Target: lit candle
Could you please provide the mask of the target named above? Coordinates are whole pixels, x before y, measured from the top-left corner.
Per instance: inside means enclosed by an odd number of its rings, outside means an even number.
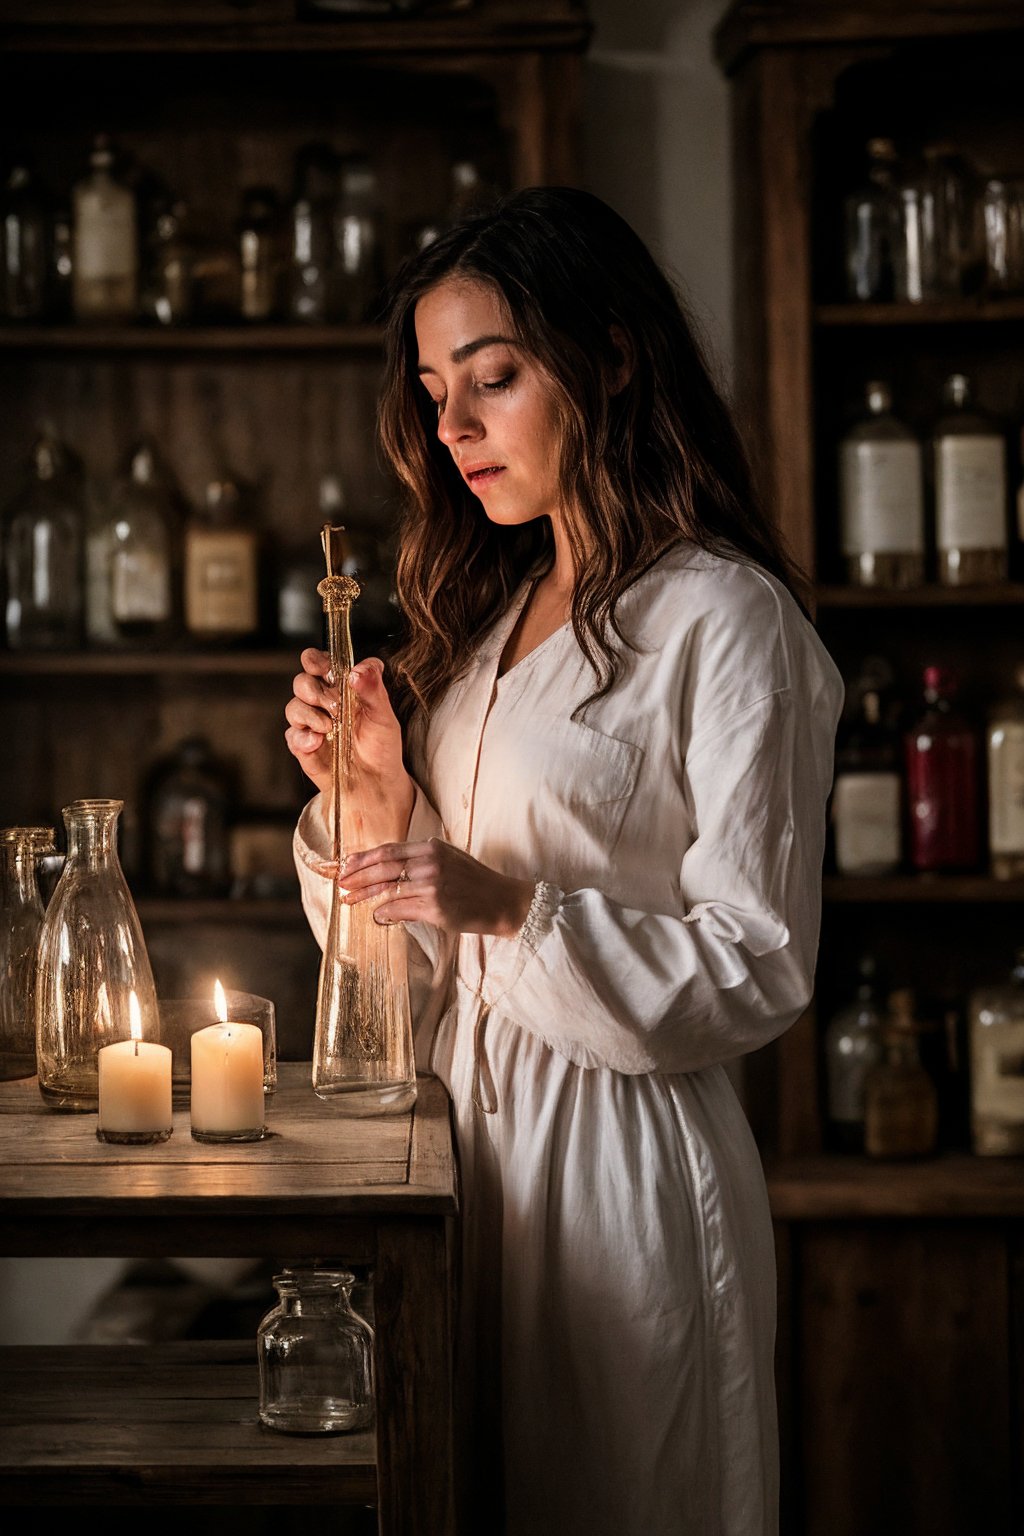
[[[165,1046],[142,1040],[141,1011],[136,993],[132,990],[129,996],[130,1039],[101,1047],[98,1053],[98,1139],[114,1143],[135,1144],[166,1140],[172,1133],[172,1052]]]
[[[220,1021],[197,1031],[191,1036],[191,1128],[193,1138],[200,1141],[241,1141],[262,1139],[264,1132],[264,1081],[263,1036],[259,1026],[226,1019],[226,1007],[223,990],[218,980],[215,987],[215,1005]]]

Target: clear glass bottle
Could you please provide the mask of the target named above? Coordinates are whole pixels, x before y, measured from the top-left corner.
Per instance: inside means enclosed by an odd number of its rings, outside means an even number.
[[[844,241],[846,294],[849,299],[864,302],[890,301],[893,293],[892,280],[891,246],[893,187],[899,164],[895,145],[890,138],[877,137],[869,140],[867,147],[867,173],[863,184],[844,199]]]
[[[998,177],[987,180],[982,195],[985,254],[986,288],[988,295],[995,299],[1024,294],[1024,177]]]
[[[1024,878],[1024,663],[1016,668],[1013,692],[993,706],[987,723],[986,742],[988,793],[988,840],[991,871],[996,879]]]
[[[273,188],[256,186],[244,191],[238,230],[240,275],[240,312],[243,319],[252,322],[264,322],[277,318],[279,311],[279,295],[281,264],[280,247],[281,215],[277,193]]]
[[[993,421],[974,407],[970,380],[962,373],[950,375],[944,387],[945,412],[935,424],[932,437],[938,579],[941,584],[955,586],[1004,581],[1008,573],[1008,491],[1006,438]]]
[[[36,1053],[39,1088],[45,1104],[53,1110],[77,1112],[98,1111],[98,1049],[105,1044],[130,1039],[134,995],[143,1039],[159,1040],[159,1018],[152,970],[138,914],[117,855],[117,831],[123,800],[95,798],[74,801],[62,811],[67,839],[67,859],[44,917],[39,938],[36,999]]]
[[[331,226],[334,170],[331,156],[320,146],[307,146],[296,158],[296,190],[289,212],[289,233],[285,288],[286,318],[294,323],[315,324],[326,322],[329,314],[329,286],[332,261],[332,231]]]
[[[362,1117],[410,1110],[417,1096],[408,981],[406,938],[403,926],[375,923],[373,913],[380,898],[346,906],[337,881],[332,879],[331,910],[321,963],[313,1046],[313,1088],[318,1097],[336,1097],[340,1112]],[[332,865],[338,870],[347,850],[372,846],[395,837],[401,831],[382,819],[375,796],[366,793],[353,748],[353,695],[347,681],[354,662],[349,613],[359,593],[358,582],[341,572],[348,552],[342,527],[324,525],[322,536],[328,574],[319,586],[328,625],[328,646],[341,707],[333,734]]]
[[[926,145],[923,153],[928,177],[934,189],[937,246],[936,283],[942,297],[957,298],[975,293],[981,285],[984,261],[978,171],[971,161],[953,142],[941,141]]]
[[[184,620],[187,633],[195,639],[210,641],[230,641],[254,636],[259,628],[259,535],[252,521],[245,515],[238,486],[229,480],[215,480],[207,484],[203,508],[195,510],[186,521],[184,545]]]
[[[74,316],[81,321],[112,322],[136,319],[139,307],[139,244],[137,210],[133,191],[116,176],[114,149],[108,135],[100,134],[94,141],[88,173],[74,186],[72,206],[73,226],[72,294]]]
[[[53,208],[51,214],[47,282],[48,286],[47,317],[56,322],[66,322],[72,318],[73,312],[72,279],[74,238],[72,213],[66,202],[60,201]]]
[[[53,828],[24,826],[0,829],[0,1079],[9,1080],[33,1076],[36,1071],[35,1001],[37,948],[45,910],[38,879],[39,860],[56,852]]]
[[[118,481],[111,496],[110,579],[111,620],[119,636],[132,641],[165,638],[173,631],[176,607],[176,549],[177,511],[168,478],[152,442],[144,439],[131,451],[127,471]]]
[[[958,681],[951,669],[928,665],[923,673],[923,707],[904,737],[904,755],[907,803],[908,859],[912,869],[923,872],[977,870],[981,860],[980,785],[980,732],[974,721],[957,707]]]
[[[868,1071],[865,1081],[865,1151],[868,1156],[884,1159],[901,1159],[928,1156],[936,1151],[938,1139],[939,1105],[936,1084],[921,1061],[914,995],[910,989],[900,989],[890,994],[882,1034],[882,1060]]]
[[[342,1269],[309,1265],[286,1269],[272,1278],[279,1300],[258,1324],[259,1421],[269,1429],[298,1434],[325,1434],[349,1432],[370,1426],[374,1412],[373,1365],[373,1330],[352,1308],[351,1293],[356,1277]]]
[[[938,190],[927,167],[906,167],[896,181],[892,197],[892,227],[891,240],[893,279],[893,297],[897,302],[914,304],[934,301],[944,296],[940,279],[940,247]]]
[[[1014,966],[1005,982],[978,987],[971,994],[968,1006],[971,1072],[971,1135],[973,1150],[980,1155],[1017,1156],[1024,1154],[1024,946],[1017,950]]]
[[[206,737],[196,736],[185,738],[169,756],[155,765],[147,784],[146,834],[148,883],[154,894],[174,897],[197,898],[226,895],[230,888],[229,819],[232,799],[231,776],[225,765],[216,758]]]
[[[177,202],[157,214],[149,242],[146,280],[141,305],[142,312],[147,319],[166,326],[185,324],[194,318],[195,305],[194,254],[187,232],[187,209],[184,203]]]
[[[333,256],[331,268],[329,309],[331,318],[340,323],[356,325],[377,319],[383,280],[383,234],[381,214],[378,205],[378,182],[370,161],[365,156],[352,156],[342,161],[339,176],[339,193],[333,220]]]
[[[876,876],[898,870],[902,859],[902,779],[897,735],[884,718],[880,690],[869,686],[863,690],[851,718],[843,723],[837,739],[835,774],[831,809],[836,869],[842,875]]]
[[[921,443],[906,425],[893,414],[891,388],[884,381],[870,381],[865,390],[866,414],[847,432],[840,446],[840,492],[841,542],[848,581],[863,587],[906,588],[922,584],[925,572],[924,461]]]
[[[881,1061],[884,1014],[878,991],[876,963],[873,956],[865,955],[858,965],[858,983],[853,998],[834,1015],[827,1027],[825,1037],[828,1131],[829,1143],[838,1151],[857,1153],[864,1151],[865,1107],[865,1083],[868,1072]]]
[[[85,510],[81,466],[66,444],[47,425],[33,446],[23,486],[6,508],[3,517],[3,557],[6,589],[5,620],[7,643],[12,649],[71,650],[81,646],[83,627]]]
[[[36,177],[27,165],[18,162],[8,173],[3,199],[2,235],[3,287],[0,296],[0,313],[6,320],[21,321],[37,320],[45,316],[49,292],[49,223],[46,199]]]

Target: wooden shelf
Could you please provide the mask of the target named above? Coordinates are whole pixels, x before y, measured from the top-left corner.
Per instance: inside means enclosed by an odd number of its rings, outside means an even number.
[[[905,1163],[876,1161],[863,1156],[824,1156],[766,1159],[766,1177],[773,1216],[780,1221],[801,1221],[868,1218],[924,1218],[1015,1219],[1024,1216],[1024,1158],[981,1158],[966,1153],[951,1153],[934,1158]]]
[[[333,351],[338,352],[379,352],[383,334],[379,327],[323,325],[303,327],[283,325],[241,325],[160,327],[136,325],[88,327],[35,325],[20,327],[0,326],[0,353],[50,352],[61,353],[175,353],[194,352],[238,354]]]
[[[1024,904],[1024,880],[998,880],[982,874],[946,875],[920,875],[864,876],[866,877],[827,875],[822,882],[823,901],[830,904],[999,903]]]
[[[216,924],[259,926],[307,926],[297,887],[294,899],[183,899],[139,898],[136,903],[141,922],[154,925],[179,925]]]
[[[0,1495],[6,1505],[151,1505],[155,1503],[240,1505],[369,1505],[378,1499],[374,1431],[337,1435],[288,1436],[264,1429],[258,1422],[258,1379],[255,1340],[117,1346],[29,1346],[0,1348]]]
[[[994,324],[1024,321],[1024,296],[993,300],[956,300],[917,304],[903,303],[825,304],[814,307],[814,321],[821,328],[840,328],[969,325],[976,324]]]
[[[1024,605],[1024,582],[1008,582],[968,587],[947,587],[931,584],[909,589],[886,589],[824,584],[816,587],[816,602],[819,610],[911,609],[934,608],[1012,607]]]
[[[151,651],[52,653],[7,652],[0,654],[0,676],[81,676],[85,675],[112,676],[146,674],[291,677],[299,670],[300,643],[292,650],[248,651],[244,650],[196,651],[155,650]]]

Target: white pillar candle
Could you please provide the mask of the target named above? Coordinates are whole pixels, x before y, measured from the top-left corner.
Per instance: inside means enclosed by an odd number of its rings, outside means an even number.
[[[225,1021],[197,1030],[191,1037],[191,1124],[193,1134],[210,1139],[258,1139],[264,1128],[264,1076],[262,1031],[256,1025]]]
[[[172,1052],[165,1046],[141,1040],[141,1025],[137,999],[133,991],[129,998],[132,1039],[101,1047],[98,1053],[98,1135],[102,1138],[128,1137],[165,1139],[172,1131]]]

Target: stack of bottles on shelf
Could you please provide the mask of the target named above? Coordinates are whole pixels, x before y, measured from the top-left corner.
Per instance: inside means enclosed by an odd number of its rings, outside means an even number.
[[[22,483],[4,510],[1,526],[6,640],[12,651],[60,651],[185,643],[207,646],[274,640],[297,646],[323,643],[323,613],[317,589],[314,534],[308,551],[293,551],[267,569],[270,553],[258,524],[250,492],[228,475],[208,482],[199,505],[189,506],[168,463],[151,438],[135,442],[115,483],[104,493],[91,481],[80,458],[50,425],[44,425],[30,453]],[[321,477],[318,513],[349,527],[350,571],[363,587],[360,619],[375,640],[387,635],[393,624],[391,557],[381,530],[347,511],[341,478],[335,473]]]
[[[1024,945],[1017,952],[1005,976],[985,981],[971,989],[966,1001],[966,1048],[961,1046],[960,1009],[930,1005],[904,985],[885,993],[873,955],[862,956],[853,993],[828,1022],[823,1039],[828,1147],[832,1150],[891,1160],[921,1157],[966,1147],[982,1156],[1020,1156],[1024,1145]]]
[[[958,675],[950,668],[932,664],[924,668],[919,695],[907,702],[896,696],[891,669],[882,659],[871,658],[848,694],[848,705],[837,739],[835,775],[831,803],[831,839],[835,871],[844,876],[880,876],[906,872],[928,875],[987,872],[997,879],[1024,879],[1024,661],[1017,667],[1010,690],[981,716],[963,703]]]
[[[1020,561],[1024,540],[1024,479],[1011,464],[1006,431],[998,421],[975,405],[970,377],[957,372],[945,380],[943,409],[935,416],[927,448],[893,408],[892,390],[885,380],[870,380],[865,387],[864,414],[845,434],[839,448],[839,495],[841,547],[847,581],[859,587],[909,590],[933,578],[940,586],[959,587],[1007,581]],[[1017,435],[1024,460],[1024,429]]]
[[[846,194],[843,205],[843,287],[846,298],[858,302],[930,303],[976,296],[996,300],[1024,294],[1024,179],[978,163],[953,142],[933,142],[916,151],[899,148],[891,137],[873,137],[864,149],[861,181]]]
[[[296,152],[290,189],[258,184],[240,190],[238,215],[230,235],[198,229],[187,201],[132,159],[105,134],[95,137],[87,168],[62,200],[49,194],[30,165],[19,161],[9,169],[3,196],[0,320],[11,322],[147,323],[159,326],[268,322],[357,325],[377,321],[397,242],[399,261],[427,243],[454,219],[493,198],[497,189],[475,158],[457,157],[449,168],[449,200],[436,216],[394,233],[371,157],[362,153],[341,154],[327,142],[304,145]]]

